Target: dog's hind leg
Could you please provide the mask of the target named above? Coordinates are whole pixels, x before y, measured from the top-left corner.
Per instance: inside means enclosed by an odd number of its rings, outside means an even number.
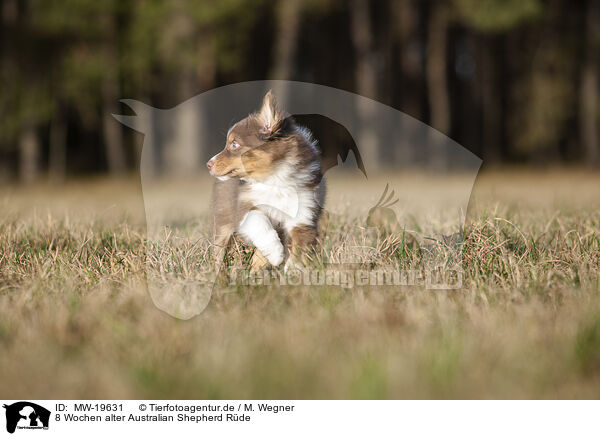
[[[317,236],[317,231],[315,227],[308,225],[300,225],[291,229],[289,233],[289,256],[284,267],[286,271],[292,268],[302,269],[304,266],[304,261],[303,256],[306,249],[310,247],[315,243]]]

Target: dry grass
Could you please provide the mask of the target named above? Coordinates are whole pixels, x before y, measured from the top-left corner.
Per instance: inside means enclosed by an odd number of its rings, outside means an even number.
[[[76,182],[64,187],[43,186],[25,189],[4,189],[0,194],[0,393],[0,398],[547,398],[599,398],[600,387],[600,175],[576,171],[557,171],[531,174],[505,171],[479,177],[468,216],[469,225],[463,253],[465,274],[462,290],[430,291],[417,287],[284,287],[278,288],[238,286],[215,294],[204,314],[187,322],[175,319],[154,308],[145,286],[146,241],[141,190],[135,180]],[[158,261],[192,275],[205,253],[187,239],[203,210],[172,211],[173,193],[194,192],[194,180],[173,188],[166,185],[155,206],[174,215],[178,224]],[[407,268],[419,261],[417,252],[400,255],[403,246],[379,239],[373,262]],[[334,238],[322,247],[321,255],[332,255],[343,241]],[[382,193],[379,188],[365,193],[376,199]],[[405,186],[411,182],[397,177],[391,182]],[[205,204],[206,192],[199,192],[197,204]],[[336,221],[334,227],[345,232],[344,221]]]

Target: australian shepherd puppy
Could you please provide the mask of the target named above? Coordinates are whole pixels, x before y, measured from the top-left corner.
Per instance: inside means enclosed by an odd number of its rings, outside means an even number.
[[[251,268],[256,269],[269,265],[277,266],[285,262],[285,268],[302,265],[301,252],[315,242],[317,234],[317,225],[325,195],[325,182],[322,174],[317,144],[309,130],[296,124],[293,118],[279,108],[273,94],[270,90],[264,97],[261,109],[238,122],[230,128],[227,134],[225,148],[206,163],[211,175],[217,178],[213,192],[213,228],[215,245],[221,248],[219,256],[223,255],[233,233],[240,235],[247,243],[256,248]]]

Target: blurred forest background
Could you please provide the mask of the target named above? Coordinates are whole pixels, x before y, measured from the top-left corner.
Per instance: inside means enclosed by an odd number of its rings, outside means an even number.
[[[84,174],[121,174],[137,168],[141,136],[120,125],[110,113],[131,113],[118,99],[132,98],[160,108],[170,108],[204,91],[223,85],[249,80],[288,79],[331,86],[372,98],[406,113],[443,132],[484,159],[484,164],[570,164],[599,166],[600,162],[599,120],[600,0],[276,0],[172,0],[2,0],[0,60],[0,180],[29,182],[50,177],[57,180]]]

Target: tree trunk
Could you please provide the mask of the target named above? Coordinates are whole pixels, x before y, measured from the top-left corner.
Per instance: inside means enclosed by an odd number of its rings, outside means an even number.
[[[176,87],[176,95],[177,101],[180,106],[176,109],[175,130],[170,136],[166,144],[161,144],[161,156],[164,162],[165,170],[172,173],[187,174],[195,173],[200,168],[207,153],[207,139],[209,109],[198,103],[198,99],[187,101],[199,93],[214,88],[216,73],[216,54],[214,33],[211,28],[199,29],[190,16],[185,2],[178,1],[173,3],[169,24],[166,31],[170,33],[169,38],[178,43],[186,45],[194,43],[195,51],[193,59],[177,59],[179,72]]]
[[[600,19],[600,1],[596,0],[589,0],[586,18],[586,48],[584,61],[581,73],[580,102],[580,135],[583,145],[585,155],[586,163],[595,166],[600,165],[600,146],[598,120],[599,119],[598,106],[598,101],[600,94],[598,85],[599,75],[600,32],[597,25]]]
[[[399,80],[401,98],[400,103],[401,110],[412,117],[423,120],[422,94],[423,74],[421,46],[418,33],[419,13],[419,8],[416,0],[400,0],[391,2],[391,8],[389,27],[396,30],[394,37],[399,40],[400,60],[400,77],[393,80]],[[414,153],[416,147],[405,144],[416,144],[419,140],[419,130],[416,123],[411,119],[407,117],[402,119],[399,129],[404,139],[401,144],[396,145],[392,151],[394,163],[406,166],[413,166],[419,158],[418,153]]]
[[[496,67],[493,54],[493,43],[488,35],[484,40],[480,49],[481,57],[481,84],[482,90],[481,94],[483,131],[482,138],[483,142],[482,153],[483,160],[488,164],[498,163],[500,156],[500,141],[501,133],[500,114],[499,105],[500,99],[497,94],[496,79]]]
[[[181,105],[177,111],[176,119],[175,152],[172,156],[165,156],[167,160],[172,161],[169,165],[171,171],[175,172],[192,173],[199,169],[202,155],[202,141],[201,137],[202,131],[205,127],[204,116],[204,108],[199,104],[195,102],[188,102]],[[191,71],[182,73],[179,79],[179,90],[180,102],[183,102],[193,97],[199,90],[195,74]]]
[[[174,143],[176,149],[173,156],[163,156],[166,160],[168,169],[187,173],[194,173],[203,165],[203,161],[207,158],[207,146],[209,126],[207,107],[201,105],[198,99],[185,103],[184,102],[201,92],[209,90],[214,87],[216,73],[214,40],[208,35],[203,35],[199,39],[199,56],[200,62],[197,66],[181,73],[178,86],[179,103],[184,103],[177,109],[176,128]]]
[[[0,77],[1,82],[7,84],[12,82],[17,74],[18,69],[16,65],[14,53],[17,40],[14,39],[18,25],[18,5],[17,0],[4,0],[1,4],[1,17],[2,21],[0,26],[1,36]],[[0,144],[0,148],[11,148],[15,141],[19,147],[20,143],[19,138],[12,138],[2,137]],[[0,169],[2,171],[7,170],[11,167],[17,167],[21,162],[16,162],[4,163]],[[20,178],[20,167],[16,172],[15,176]]]
[[[64,181],[66,174],[66,137],[67,129],[66,122],[62,107],[59,103],[56,102],[50,128],[49,160],[48,167],[50,177],[56,181]]]
[[[275,35],[274,62],[270,76],[272,79],[283,80],[292,80],[295,67],[295,61],[297,50],[297,44],[301,12],[302,0],[280,0],[278,4],[277,13],[277,20],[278,26]],[[287,86],[276,86],[273,90],[279,101],[284,104],[288,96]]]
[[[35,181],[39,178],[40,168],[41,146],[39,136],[33,123],[29,121],[25,121],[22,126],[19,138],[19,148],[20,178],[23,183],[30,183]]]
[[[126,159],[124,149],[122,129],[118,122],[111,115],[115,113],[119,113],[118,98],[119,100],[118,85],[108,77],[103,85],[103,136],[105,147],[109,172],[114,175],[122,173],[126,170]]]
[[[444,3],[432,3],[428,26],[428,54],[426,63],[429,106],[430,112],[430,126],[447,136],[450,132],[450,108],[446,74],[447,59],[446,54],[448,18],[448,9]],[[438,135],[432,135],[431,146],[429,156],[429,163],[435,169],[445,168],[447,164],[446,150],[442,149],[441,141],[437,140]]]
[[[106,42],[103,48],[106,65],[106,69],[102,85],[102,96],[103,108],[102,119],[103,137],[106,153],[108,169],[110,173],[114,175],[125,172],[126,168],[126,157],[124,147],[122,126],[112,117],[112,114],[119,113],[120,109],[118,103],[120,97],[119,75],[117,66],[119,62],[118,55],[116,48],[116,28],[115,17],[111,15],[107,15],[103,17],[106,36]]]
[[[392,2],[392,15],[394,23],[399,23],[399,33],[401,54],[400,55],[402,90],[402,110],[406,113],[418,119],[422,119],[422,114],[423,110],[421,100],[421,82],[423,75],[421,53],[419,41],[419,37],[417,32],[419,19],[418,8],[414,0],[403,0]]]
[[[369,4],[367,0],[352,0],[350,7],[352,39],[356,56],[356,65],[355,76],[357,93],[363,97],[376,98],[376,72],[373,60],[373,50],[372,33],[369,10]],[[358,119],[358,131],[357,146],[364,161],[367,172],[380,165],[377,139],[373,127],[376,121],[374,112],[375,108],[372,102],[361,99],[356,107]]]
[[[430,111],[430,118],[431,124],[434,128],[447,135],[450,130],[450,119],[449,98],[447,86],[446,69],[447,59],[446,55],[447,37],[447,9],[444,5],[438,4],[433,4],[428,26],[428,43],[427,74],[428,92]]]

